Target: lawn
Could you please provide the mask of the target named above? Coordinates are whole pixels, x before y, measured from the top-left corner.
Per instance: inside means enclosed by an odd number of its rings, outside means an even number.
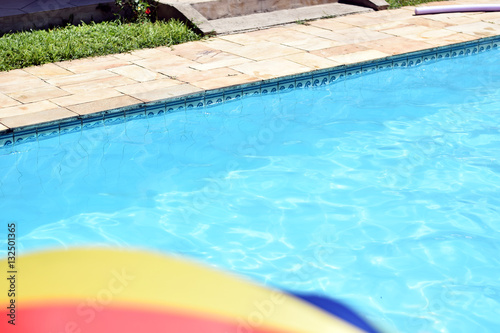
[[[3,35],[0,39],[0,71],[4,71],[52,62],[118,53],[144,48],[149,48],[161,46],[168,46],[200,39],[201,37],[180,21],[172,20],[167,22],[163,21],[140,23],[123,23],[118,21],[88,24],[82,24],[78,26],[69,26],[53,29],[22,32]]]

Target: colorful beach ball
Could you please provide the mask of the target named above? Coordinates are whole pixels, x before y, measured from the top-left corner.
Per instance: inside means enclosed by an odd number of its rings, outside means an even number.
[[[285,292],[260,286],[235,276],[185,260],[156,253],[111,249],[84,248],[35,253],[17,258],[16,273],[2,279],[0,302],[5,312],[0,324],[0,332],[33,333],[135,333],[139,332],[202,333],[314,333],[375,332],[376,331],[353,312],[336,302],[320,297],[307,295],[295,296]],[[1,261],[1,267],[7,267],[8,263],[6,259]],[[15,291],[15,295],[9,295],[6,291],[10,288]]]

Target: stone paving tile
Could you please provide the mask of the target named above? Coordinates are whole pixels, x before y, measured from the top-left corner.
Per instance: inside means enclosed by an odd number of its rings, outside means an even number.
[[[44,81],[35,77],[22,81],[18,81],[14,83],[9,83],[7,80],[7,84],[0,84],[0,93],[8,94],[11,93],[17,92],[21,92],[32,89],[35,87],[44,88],[49,87],[51,86]]]
[[[4,125],[0,123],[0,131],[6,130],[10,127],[4,126]]]
[[[457,33],[451,35],[442,37],[437,39],[431,39],[426,41],[426,43],[428,43],[436,47],[437,46],[443,46],[451,44],[469,41],[476,39],[475,37],[467,34]],[[410,35],[409,38],[411,37]]]
[[[342,43],[332,40],[326,39],[321,37],[311,36],[311,37],[288,42],[281,43],[284,45],[300,49],[302,50],[311,51],[328,48],[335,46],[341,45]]]
[[[84,73],[93,72],[97,70],[104,70],[108,69],[123,66],[131,64],[129,61],[122,60],[112,56],[106,56],[104,57],[99,57],[88,59],[82,59],[70,61],[58,62],[57,65],[70,71],[77,74]]]
[[[81,74],[74,74],[70,75],[51,78],[45,81],[56,86],[62,87],[75,84],[81,83],[86,84],[84,83],[89,83],[93,81],[113,77],[117,77],[118,75],[109,71],[105,70],[100,70]]]
[[[137,50],[130,52],[130,55],[138,57],[143,59],[156,58],[160,58],[166,55],[162,48],[150,48],[152,49],[147,49]]]
[[[424,16],[428,19],[431,20],[438,21],[452,25],[465,24],[474,23],[479,21],[479,20],[473,17],[467,16],[463,14],[465,13],[445,13],[441,14],[436,14]]]
[[[186,59],[202,63],[209,61],[213,57],[223,52],[222,51],[213,49],[208,46],[198,42],[188,42],[188,43],[172,46],[172,54],[179,56]]]
[[[336,55],[340,55],[353,53],[361,51],[368,50],[368,48],[364,46],[357,44],[359,45],[343,45],[326,49],[323,49],[315,51],[310,52],[311,54],[326,58],[329,58]]]
[[[42,111],[19,115],[6,117],[4,118],[0,116],[0,122],[6,126],[10,128],[14,128],[44,123],[77,116],[76,114],[64,108],[56,108]]]
[[[0,111],[2,107],[3,108],[4,108],[17,105],[20,105],[21,103],[4,94],[0,93],[0,107],[1,105]]]
[[[83,82],[69,85],[65,85],[60,88],[72,94],[76,94],[87,93],[91,91],[99,90],[109,88],[133,84],[137,84],[137,81],[118,75],[114,76],[100,79],[87,82]]]
[[[128,61],[130,62],[144,59],[145,58],[135,55],[134,55],[130,52],[126,52],[128,53],[124,53],[114,54],[113,57],[114,57],[121,60]]]
[[[268,42],[261,42],[257,44],[243,46],[237,50],[233,51],[235,54],[249,59],[256,60],[261,60],[285,56],[291,54],[300,52],[300,50],[282,45],[274,43]]]
[[[262,37],[263,41],[274,42],[272,43],[282,44],[304,40],[311,38],[310,34],[303,33],[289,28],[283,27],[272,28],[266,35]]]
[[[390,54],[375,50],[364,50],[366,51],[361,51],[349,54],[339,55],[329,57],[329,59],[345,64],[350,64],[384,58],[390,55]]]
[[[306,66],[312,69],[320,69],[334,67],[342,64],[337,62],[311,53],[303,52],[304,53],[299,53],[286,56],[285,59],[292,61],[301,65]]]
[[[455,32],[450,30],[444,29],[440,29],[438,30],[434,30],[424,31],[418,34],[414,34],[406,35],[405,38],[413,40],[420,41],[428,42],[434,40],[440,40],[445,37],[455,34]]]
[[[345,35],[337,33],[337,30],[346,30],[344,29],[337,29],[334,31],[313,26],[309,25],[308,26],[304,25],[296,25],[288,27],[290,29],[307,34],[324,38],[345,43],[347,44],[352,41]]]
[[[353,27],[353,25],[345,23],[339,21],[338,18],[333,18],[329,19],[319,20],[308,22],[307,26],[311,26],[326,29],[334,31],[337,30],[345,29]]]
[[[242,73],[230,68],[224,67],[210,70],[202,71],[196,71],[192,73],[187,74],[176,77],[176,79],[187,83],[206,80],[212,78],[218,78],[223,77],[234,76]]]
[[[22,70],[29,73],[32,75],[35,75],[43,79],[49,79],[53,77],[69,75],[73,74],[72,72],[57,65],[52,63],[48,63],[40,66],[36,66],[25,68]]]
[[[13,116],[17,116],[21,114],[26,114],[60,108],[59,106],[49,101],[43,101],[25,104],[9,107],[4,108],[0,109],[0,119]]]
[[[419,42],[403,37],[392,37],[390,38],[384,39],[362,43],[359,45],[366,47],[367,49],[378,50],[378,51],[393,55],[407,52],[411,52],[431,48],[434,46],[425,42]]]
[[[243,45],[232,42],[216,37],[205,40],[199,42],[215,50],[220,50],[228,53],[235,54],[237,54],[233,51],[239,50],[242,46]]]
[[[178,84],[166,88],[141,92],[135,92],[130,95],[137,99],[138,99],[144,102],[148,102],[170,98],[176,96],[180,96],[187,95],[193,93],[202,91],[202,89],[189,84]]]
[[[370,26],[380,24],[385,22],[385,18],[380,16],[380,15],[375,17],[371,16],[368,16],[364,14],[360,14],[356,15],[349,15],[336,18],[334,22],[338,22],[346,24],[353,26],[362,27]],[[343,28],[338,28],[335,30],[340,30]],[[351,27],[347,27],[343,29],[350,28]]]
[[[262,80],[257,77],[245,74],[238,74],[238,75],[223,77],[219,77],[198,81],[190,82],[191,85],[207,90],[220,88],[242,84],[260,81]]]
[[[100,89],[78,94],[55,98],[50,99],[50,101],[58,105],[63,107],[71,105],[79,104],[103,99],[110,98],[122,95],[121,93],[116,90],[112,88],[108,88],[104,89]]]
[[[475,23],[472,23],[448,27],[447,29],[463,33],[469,34],[473,36],[479,37],[483,37],[494,36],[500,34],[500,26],[495,24],[484,22],[479,22]]]
[[[142,103],[142,101],[137,99],[130,96],[119,96],[106,99],[90,102],[74,105],[67,106],[67,110],[68,109],[75,113],[79,115],[85,115],[97,112],[105,111],[122,107],[138,104]]]
[[[432,30],[432,28],[416,25],[409,25],[411,26],[407,26],[398,28],[383,30],[384,33],[389,34],[395,36],[400,36],[415,35],[428,31]]]
[[[183,84],[180,82],[175,80],[169,79],[165,79],[161,80],[151,81],[118,87],[114,88],[118,91],[122,93],[133,97],[139,99],[144,100],[140,97],[149,96],[152,91],[160,92],[169,88],[173,86]],[[171,95],[167,94],[167,97]],[[166,98],[165,96],[161,98]]]
[[[112,72],[139,82],[142,82],[154,80],[160,80],[166,77],[165,76],[156,72],[154,72],[134,64],[135,65],[130,65],[118,67],[108,70]]]
[[[58,97],[69,95],[70,93],[59,88],[54,86],[47,86],[43,88],[36,88],[19,92],[19,91],[7,94],[12,98],[23,103],[29,103],[53,98]]]
[[[243,63],[252,62],[253,60],[238,56],[224,53],[224,55],[218,56],[213,58],[213,61],[197,64],[190,65],[190,69],[191,68],[202,71],[209,70],[224,67],[228,67],[241,64]]]
[[[366,30],[368,29],[364,29],[357,27],[352,28],[337,30],[336,32],[349,38],[349,43],[352,44],[359,43],[367,41],[382,39],[391,37],[389,34],[381,32]]]
[[[269,59],[265,60],[233,66],[231,68],[248,75],[257,77],[263,79],[267,79],[299,73],[307,72],[310,71],[310,68],[285,59]]]

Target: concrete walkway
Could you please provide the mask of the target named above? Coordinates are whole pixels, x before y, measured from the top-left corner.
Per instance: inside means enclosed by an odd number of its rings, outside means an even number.
[[[366,13],[314,21],[307,24],[295,24],[247,33],[216,37],[205,40],[183,44],[171,48],[163,47],[88,59],[61,62],[0,73],[0,132],[10,129],[17,129],[36,124],[179,96],[195,92],[257,81],[374,59],[492,36],[500,35],[500,13],[463,13],[414,16],[414,7],[406,7],[401,9]],[[475,3],[470,0],[437,3],[437,5]],[[481,3],[497,3],[492,0],[485,0]]]

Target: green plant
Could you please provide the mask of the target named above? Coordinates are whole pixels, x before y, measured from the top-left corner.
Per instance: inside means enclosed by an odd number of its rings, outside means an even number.
[[[161,46],[167,46],[200,39],[200,37],[181,22],[176,20],[138,23],[125,23],[118,21],[87,24],[83,23],[78,26],[69,25],[65,27],[8,34],[0,37],[0,71],[4,71],[52,62],[125,52],[143,48],[149,48]]]
[[[116,5],[120,8],[122,12],[130,15],[132,22],[143,22],[150,21],[154,11],[155,11],[159,1],[132,0],[115,0]],[[118,14],[122,20],[124,19]]]

